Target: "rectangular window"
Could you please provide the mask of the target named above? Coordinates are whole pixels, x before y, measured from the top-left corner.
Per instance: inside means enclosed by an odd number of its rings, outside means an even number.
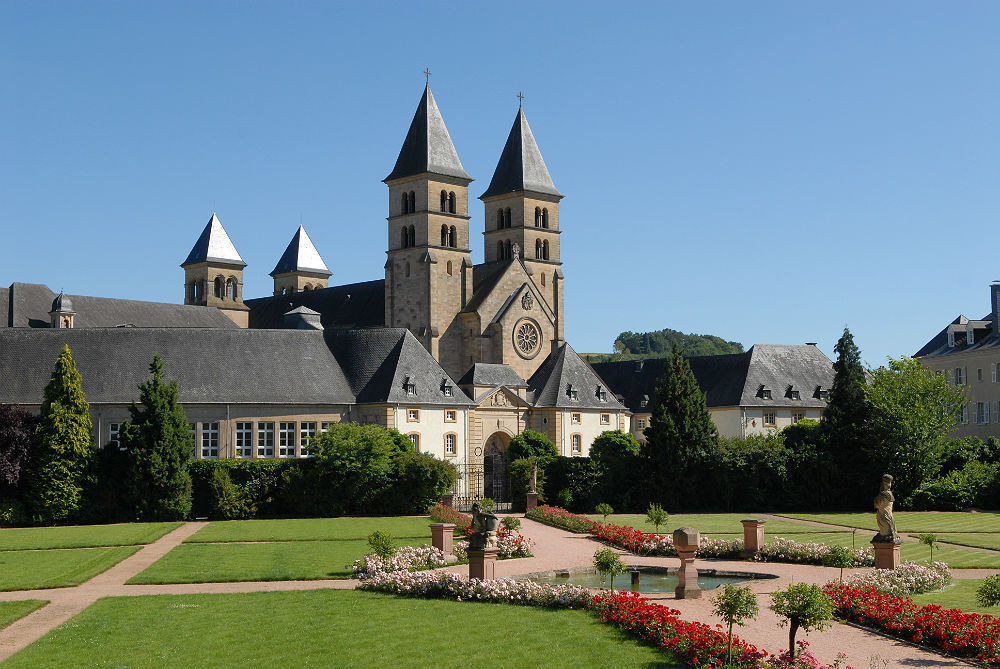
[[[121,427],[121,423],[110,423],[109,428],[109,438],[108,445],[122,449],[119,438]]]
[[[763,412],[763,426],[776,426],[776,418],[774,412]]]
[[[982,381],[983,379],[983,375],[982,370],[981,368],[977,368],[977,381]]]
[[[457,422],[457,412],[454,410],[445,410],[445,422]]]
[[[408,436],[415,450],[419,452],[420,444],[420,440],[419,435],[415,433],[408,434]]]
[[[202,423],[201,442],[201,458],[217,458],[219,454],[219,422]]]
[[[275,424],[272,422],[262,422],[258,424],[258,440],[257,444],[258,448],[257,453],[258,457],[265,457],[270,458],[274,457],[274,450],[275,438],[274,440]]]
[[[988,422],[986,411],[986,403],[982,402],[976,402],[975,424],[983,424]]]
[[[445,455],[452,456],[457,455],[457,450],[456,435],[452,434],[446,434],[445,437]]]
[[[645,429],[645,419],[637,419],[636,422],[636,428],[637,430],[641,430]]]
[[[419,409],[407,409],[407,422],[419,422],[420,418],[420,413]]]
[[[572,413],[571,416],[571,423],[574,424],[580,424],[582,421],[581,414],[579,413]]]
[[[581,435],[577,434],[573,434],[571,438],[571,450],[573,454],[582,454],[582,439]]]
[[[278,445],[278,457],[296,457],[296,422],[279,422]]]
[[[609,425],[610,423],[610,414],[606,414],[602,413],[600,416],[600,421],[602,425]]]
[[[954,370],[954,382],[956,386],[964,384],[964,368],[960,367],[956,367]]]
[[[801,399],[800,392],[799,390],[790,390],[789,393],[790,399],[795,400],[799,400]]]
[[[253,440],[253,426],[252,422],[237,422],[235,437],[236,441],[235,452],[235,457],[240,458],[248,458],[252,457]]]
[[[1000,376],[1000,363],[991,363],[992,377],[992,382],[997,383]]]
[[[336,423],[332,422],[322,422],[321,425],[321,432],[327,432]]]
[[[772,399],[772,391],[769,389],[762,389],[761,391],[761,395],[762,399]]]
[[[304,456],[308,455],[308,448],[312,439],[315,435],[317,431],[317,422],[302,422],[300,425],[300,454]]]
[[[792,424],[795,424],[804,418],[804,412],[792,412],[791,419]]]
[[[969,421],[969,408],[968,404],[963,404],[962,407],[960,421],[963,424],[967,424]]]

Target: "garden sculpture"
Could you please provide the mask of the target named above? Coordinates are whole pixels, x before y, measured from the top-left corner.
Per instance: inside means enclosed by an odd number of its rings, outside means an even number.
[[[872,543],[886,543],[901,544],[902,540],[897,533],[893,515],[894,496],[891,490],[893,479],[892,475],[886,474],[882,476],[881,489],[874,499],[874,505],[879,532],[872,540]]]
[[[529,493],[537,493],[537,478],[538,466],[536,461],[532,465],[532,469],[530,481],[530,486]]]
[[[492,512],[483,512],[479,502],[474,502],[472,509],[472,521],[470,528],[473,532],[469,538],[469,550],[475,550],[494,549],[498,547],[497,536],[499,525],[499,518]]]

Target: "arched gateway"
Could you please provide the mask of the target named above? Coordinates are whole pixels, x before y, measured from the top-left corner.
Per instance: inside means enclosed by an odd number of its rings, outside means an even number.
[[[494,500],[498,505],[510,503],[509,460],[506,454],[510,443],[510,435],[501,431],[496,431],[486,441],[483,456],[483,486],[484,496]]]

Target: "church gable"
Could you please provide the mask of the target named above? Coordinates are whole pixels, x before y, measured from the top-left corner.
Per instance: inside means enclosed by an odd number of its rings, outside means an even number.
[[[485,393],[475,400],[480,408],[517,408],[526,409],[531,408],[531,405],[511,390],[505,387],[500,387]]]

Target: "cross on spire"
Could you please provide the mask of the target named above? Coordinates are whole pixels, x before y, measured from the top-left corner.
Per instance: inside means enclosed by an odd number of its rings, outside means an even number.
[[[519,100],[519,108],[524,106],[523,105],[523,100],[525,97],[520,91],[517,96]]]
[[[426,82],[429,86],[429,78],[431,74],[429,68],[425,68],[424,72],[426,80]]]

